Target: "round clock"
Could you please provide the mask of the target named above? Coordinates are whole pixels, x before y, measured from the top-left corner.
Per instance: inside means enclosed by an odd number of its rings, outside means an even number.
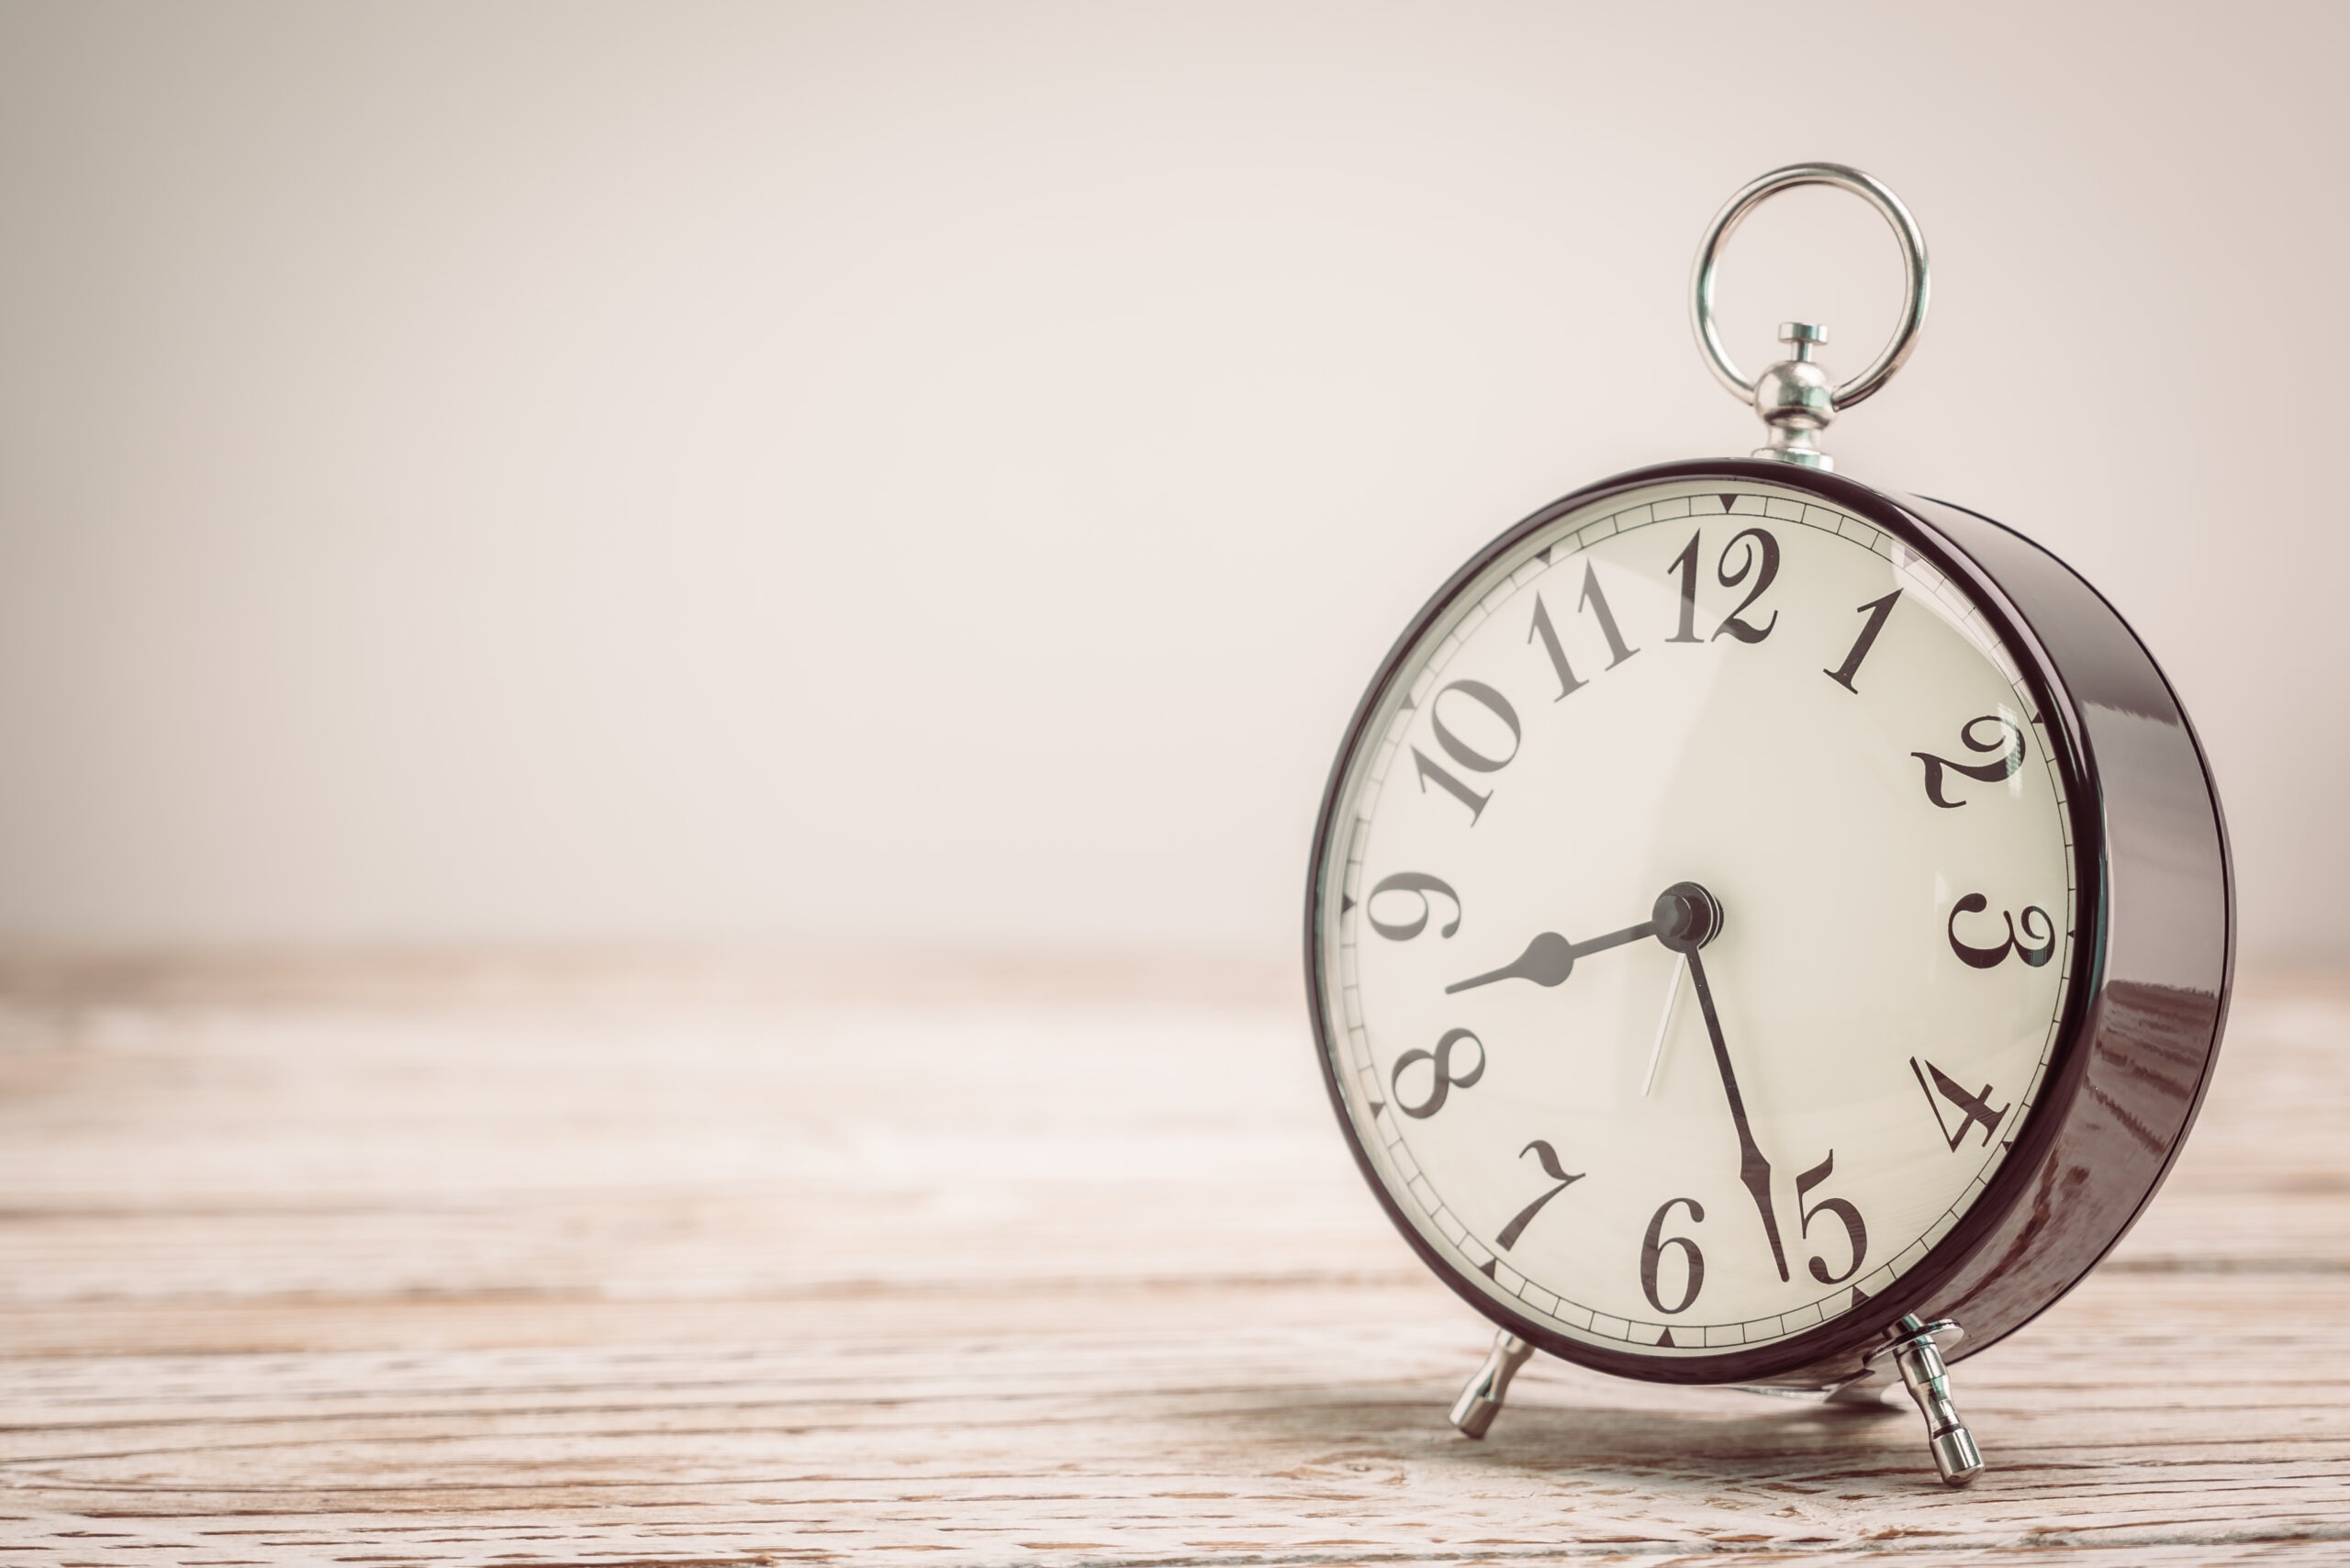
[[[1926,308],[1925,251],[1898,200],[1859,171],[1819,163],[1774,172],[1739,193],[1706,236],[1694,292],[1700,341],[1726,382],[1763,413],[1772,442],[1752,457],[1673,463],[1590,484],[1510,528],[1436,593],[1379,668],[1339,748],[1316,828],[1305,919],[1311,1009],[1331,1097],[1364,1175],[1422,1260],[1502,1331],[1454,1419],[1480,1436],[1531,1350],[1648,1381],[1873,1394],[1897,1376],[1919,1402],[1943,1479],[1971,1480],[1982,1460],[1951,1401],[1946,1367],[2029,1322],[2096,1264],[2150,1198],[2188,1132],[2219,1044],[2231,969],[2232,920],[2225,834],[2209,771],[2179,702],[2134,634],[2087,582],[2023,537],[1961,508],[1878,490],[1832,472],[1816,434],[1900,365]],[[1909,305],[1897,340],[1852,384],[1831,386],[1810,357],[1824,333],[1791,323],[1792,357],[1750,383],[1724,357],[1710,320],[1714,258],[1756,201],[1800,183],[1853,190],[1884,212],[1909,258]]]

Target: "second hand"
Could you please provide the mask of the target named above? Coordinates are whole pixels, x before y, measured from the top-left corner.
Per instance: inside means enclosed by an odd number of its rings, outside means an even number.
[[[1650,1097],[1655,1084],[1664,1048],[1675,1014],[1686,963],[1685,957],[1676,953],[1673,976],[1656,1037],[1648,1064],[1641,1094],[1643,1098]]]

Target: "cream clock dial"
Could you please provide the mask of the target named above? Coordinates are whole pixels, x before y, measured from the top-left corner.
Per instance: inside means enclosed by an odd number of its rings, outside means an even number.
[[[1868,1304],[1948,1237],[1996,1176],[2049,1075],[2073,973],[2081,887],[2056,742],[2016,655],[1957,581],[1896,535],[1799,487],[1702,478],[1649,484],[1584,505],[1526,533],[1458,588],[1404,648],[1360,729],[1332,801],[1315,902],[1328,1068],[1359,1148],[1400,1220],[1467,1285],[1559,1338],[1652,1359],[1700,1358],[1791,1339]]]

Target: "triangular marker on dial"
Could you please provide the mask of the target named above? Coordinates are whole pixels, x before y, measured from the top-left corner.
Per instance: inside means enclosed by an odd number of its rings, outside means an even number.
[[[1732,511],[1737,497],[1733,494],[1721,494],[1718,498],[1722,502],[1725,512]]]
[[[1480,1266],[1480,1271],[1491,1280],[1495,1278],[1495,1273],[1497,1259],[1489,1259]]]
[[[1657,1343],[1658,1348],[1678,1348],[1673,1339],[1668,1327],[1664,1330]]]
[[[1355,902],[1348,895],[1342,893],[1341,905],[1341,914],[1350,912],[1355,905]]]
[[[1852,1292],[1852,1299],[1851,1305],[1851,1309],[1857,1309],[1872,1299],[1857,1286],[1853,1286]]]
[[[1550,562],[1551,547],[1546,546],[1535,553],[1535,558],[1547,565]]]

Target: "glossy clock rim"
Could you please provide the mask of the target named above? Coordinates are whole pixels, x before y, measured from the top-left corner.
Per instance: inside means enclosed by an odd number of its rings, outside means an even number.
[[[1439,1279],[1483,1315],[1552,1355],[1604,1372],[1666,1383],[1734,1383],[1764,1381],[1878,1340],[1886,1328],[1962,1271],[2024,1196],[2070,1102],[2080,1090],[2086,1014],[2101,980],[2106,943],[2105,857],[2099,802],[2084,756],[2083,728],[2066,687],[2024,619],[1965,553],[1896,499],[1847,477],[1774,462],[1730,458],[1681,461],[1633,470],[1588,485],[1535,511],[1481,549],[1426,602],[1386,654],[1348,725],[1324,790],[1308,869],[1304,937],[1309,1005],[1323,1080],[1353,1158],[1389,1218]],[[1378,1173],[1342,1097],[1324,989],[1322,894],[1333,825],[1350,767],[1382,698],[1433,624],[1490,566],[1528,535],[1571,513],[1639,488],[1692,480],[1768,484],[1811,494],[1890,533],[1958,581],[2012,654],[2053,739],[2055,764],[2065,783],[2076,893],[2076,961],[2057,1014],[2056,1045],[2040,1090],[2005,1160],[1975,1201],[1919,1263],[1863,1307],[1771,1344],[1697,1356],[1650,1356],[1570,1338],[1509,1307],[1470,1281],[1422,1236]]]

